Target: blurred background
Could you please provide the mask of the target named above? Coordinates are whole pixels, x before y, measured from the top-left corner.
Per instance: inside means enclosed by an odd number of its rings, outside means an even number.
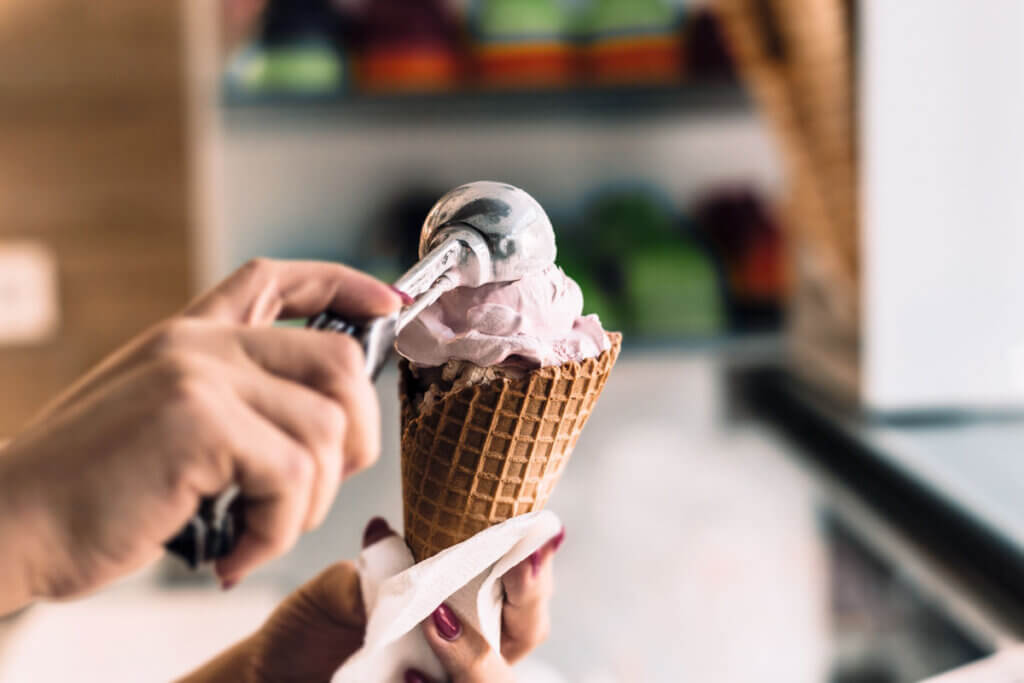
[[[513,0],[186,0],[162,3],[9,0],[0,6],[0,435],[13,435],[45,401],[119,345],[252,257],[336,259],[392,280],[415,260],[420,225],[433,202],[456,184],[483,179],[507,181],[534,195],[553,218],[562,266],[583,289],[587,310],[625,336],[624,352],[550,506],[566,523],[551,637],[521,668],[523,681],[750,681],[893,683],[922,680],[1014,646],[1024,631],[1024,505],[1019,491],[1024,375],[1023,259],[1024,6],[1010,0]],[[385,434],[382,462],[344,487],[325,526],[228,594],[169,560],[84,601],[36,606],[0,622],[0,681],[169,680],[256,628],[281,597],[334,561],[355,556],[364,523],[374,514],[400,520],[396,372],[388,369],[379,381]]]

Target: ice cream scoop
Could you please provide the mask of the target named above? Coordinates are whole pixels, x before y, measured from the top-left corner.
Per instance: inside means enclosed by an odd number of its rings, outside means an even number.
[[[535,199],[518,189],[498,183],[475,183],[455,189],[439,202],[429,214],[421,234],[420,254],[428,254],[453,224],[470,227],[486,239],[491,260],[491,278],[486,282],[463,280],[456,289],[437,291],[429,305],[417,306],[416,316],[403,325],[396,345],[401,354],[420,366],[438,366],[450,360],[464,360],[484,368],[510,362],[519,366],[534,367],[554,365],[595,356],[609,347],[608,339],[596,316],[582,316],[583,300],[579,286],[554,265],[556,250],[551,223]]]
[[[419,261],[393,285],[414,298],[414,302],[392,317],[376,319],[362,325],[352,323],[332,311],[326,311],[310,321],[310,327],[351,334],[360,339],[367,356],[367,372],[374,378],[392,351],[397,334],[411,321],[447,292],[459,287],[479,287],[490,283],[511,282],[542,272],[554,263],[556,252],[554,233],[549,219],[539,203],[523,190],[504,183],[481,181],[461,186],[444,195],[428,214],[421,232]]]
[[[459,186],[441,198],[428,215],[421,232],[420,257],[424,258],[443,240],[446,233],[454,227],[465,226],[477,231],[486,241],[491,259],[489,276],[485,282],[499,282],[514,281],[544,269],[555,262],[556,248],[553,228],[544,210],[535,199],[521,189],[504,183],[481,181]]]

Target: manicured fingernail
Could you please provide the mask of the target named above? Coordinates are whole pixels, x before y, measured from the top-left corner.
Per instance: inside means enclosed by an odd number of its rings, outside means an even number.
[[[415,300],[412,296],[400,290],[393,286],[389,286],[401,299],[404,305],[411,305]]]
[[[407,669],[404,674],[404,683],[428,683],[426,676],[419,671],[414,669]]]
[[[541,562],[540,551],[538,550],[531,554],[529,558],[531,569],[531,576],[536,577],[539,571]]]
[[[461,634],[461,624],[453,611],[446,605],[442,604],[434,612],[432,616],[435,624],[442,637],[448,640],[454,640]]]
[[[367,547],[383,539],[392,533],[391,529],[387,521],[380,517],[375,517],[370,520],[365,529],[363,539],[363,546]]]
[[[227,591],[233,588],[238,583],[238,579],[227,579],[221,581],[221,588],[223,591]]]
[[[564,526],[559,533],[549,542],[551,546],[553,552],[557,551],[564,541],[566,532]]]

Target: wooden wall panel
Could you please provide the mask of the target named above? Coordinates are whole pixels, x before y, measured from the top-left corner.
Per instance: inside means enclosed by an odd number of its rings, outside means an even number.
[[[181,2],[140,2],[136,0],[3,0],[0,4],[0,241],[27,239],[42,242],[56,253],[60,283],[62,325],[55,339],[35,346],[0,346],[0,435],[12,433],[44,402],[134,333],[182,306],[189,296],[192,224],[188,85],[184,33],[185,15]]]

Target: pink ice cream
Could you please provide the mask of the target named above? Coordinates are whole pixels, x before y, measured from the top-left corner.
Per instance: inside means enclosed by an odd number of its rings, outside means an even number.
[[[596,315],[582,315],[583,299],[579,286],[558,267],[552,265],[537,275],[514,282],[494,283],[475,288],[463,287],[448,292],[404,328],[396,341],[398,351],[416,365],[430,367],[443,365],[450,360],[467,361],[482,367],[502,365],[530,368],[553,366],[597,356],[610,347],[609,340]]]

